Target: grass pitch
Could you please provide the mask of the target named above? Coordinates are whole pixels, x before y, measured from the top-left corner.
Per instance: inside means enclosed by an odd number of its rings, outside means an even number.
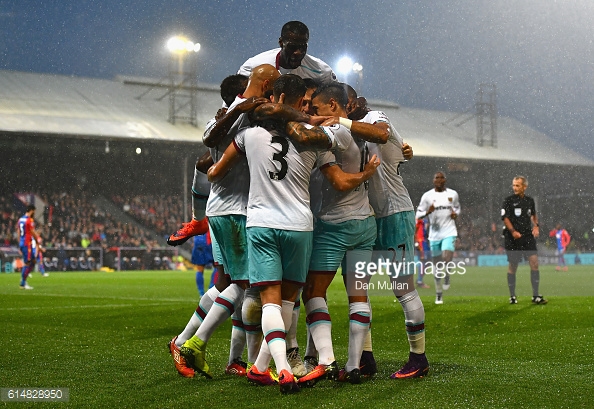
[[[531,305],[529,273],[524,265],[518,273],[518,305],[508,305],[505,268],[469,268],[466,275],[454,278],[442,305],[434,305],[434,289],[420,290],[426,312],[427,355],[432,368],[425,379],[391,380],[388,376],[402,366],[408,357],[402,310],[392,296],[372,297],[374,353],[380,370],[375,378],[360,385],[340,384],[325,380],[297,395],[281,396],[277,387],[256,387],[241,379],[223,374],[228,356],[230,322],[219,328],[209,343],[209,361],[215,377],[212,381],[202,377],[187,380],[176,373],[166,343],[182,330],[196,307],[197,297],[193,272],[164,271],[107,273],[52,273],[47,279],[36,274],[28,281],[36,289],[29,291],[19,290],[19,274],[0,274],[0,388],[19,387],[70,388],[70,402],[49,404],[61,407],[233,408],[238,407],[385,408],[404,407],[427,408],[594,408],[594,266],[574,266],[567,272],[554,272],[554,266],[541,267],[541,291],[549,301],[548,306]],[[347,301],[340,281],[335,279],[329,294],[329,306],[332,317],[335,353],[340,366],[345,364],[348,338]],[[305,346],[304,314],[301,310],[299,344]],[[424,280],[433,287],[431,276]]]

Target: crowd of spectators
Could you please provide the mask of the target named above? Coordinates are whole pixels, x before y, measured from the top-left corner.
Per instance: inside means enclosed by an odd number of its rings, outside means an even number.
[[[112,202],[147,229],[140,228],[136,225],[119,221],[92,203],[84,192],[70,193],[60,193],[38,194],[47,205],[44,214],[45,223],[38,223],[37,226],[44,241],[43,246],[48,249],[55,248],[73,248],[102,247],[106,249],[117,247],[155,248],[159,246],[156,240],[157,236],[166,237],[181,226],[184,220],[183,201],[179,197],[168,195],[157,195],[113,196]],[[465,206],[461,215],[457,221],[458,233],[457,251],[474,253],[503,254],[502,225],[499,220],[489,220],[480,206]],[[14,206],[12,195],[0,195],[0,245],[18,245],[17,221],[22,214]],[[576,245],[581,243],[576,239]],[[542,240],[546,240],[546,233]]]
[[[143,225],[155,231],[160,237],[167,237],[173,232],[177,231],[186,220],[184,220],[183,202],[179,197],[170,195],[140,195],[125,197],[116,195],[112,197],[112,202],[118,206],[125,212]]]
[[[80,192],[75,195],[67,193],[40,194],[38,195],[47,205],[44,211],[44,222],[35,224],[43,239],[44,248],[66,247],[96,247],[100,246],[117,247],[138,247],[157,246],[155,237],[145,230],[134,225],[119,221],[95,205],[87,198],[85,192]],[[18,245],[18,238],[17,223],[22,212],[18,212],[14,206],[12,197],[2,196],[0,200],[0,207],[2,211],[2,217],[0,227],[0,235],[3,245]]]
[[[164,261],[171,259],[171,254],[152,250],[159,248],[157,237],[151,230],[159,230],[159,235],[165,235],[169,226],[177,226],[172,222],[168,225],[156,216],[162,210],[167,214],[173,214],[171,208],[159,198],[145,197],[137,197],[130,201],[134,206],[123,206],[131,216],[136,216],[129,211],[133,208],[141,215],[139,203],[147,203],[151,217],[135,217],[146,229],[131,223],[124,223],[93,204],[84,192],[37,194],[46,204],[42,220],[37,220],[36,227],[41,236],[46,253],[57,259],[54,267],[58,270],[65,270],[72,266],[74,254],[77,262],[97,258],[99,251],[90,249],[99,247],[103,248],[104,266],[117,267],[117,248],[138,248],[122,252],[121,268],[126,269],[134,269],[143,268],[147,269],[170,268],[170,263]],[[0,195],[0,246],[18,246],[19,237],[17,228],[18,220],[24,212],[16,209],[14,196],[10,195]],[[72,253],[73,248],[82,250]]]

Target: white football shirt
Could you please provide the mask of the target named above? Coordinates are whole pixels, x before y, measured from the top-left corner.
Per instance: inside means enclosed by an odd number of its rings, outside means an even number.
[[[376,155],[380,159],[381,163],[374,174],[369,181],[369,200],[375,212],[377,218],[387,217],[393,214],[405,211],[413,211],[414,207],[399,171],[399,165],[405,161],[402,153],[403,139],[394,128],[385,113],[378,111],[371,111],[359,122],[374,124],[378,122],[383,122],[389,124],[389,137],[387,143],[383,144],[372,143],[368,142],[369,156]]]
[[[338,191],[333,188],[331,183],[328,179],[324,177],[320,191],[321,195],[320,209],[314,215],[318,218],[326,222],[333,223],[340,223],[349,220],[361,220],[374,215],[370,205],[366,185],[362,184],[350,191]],[[340,126],[337,132],[346,132],[350,137],[350,142],[345,149],[340,150],[336,149],[323,155],[323,158],[321,167],[329,163],[334,162],[336,166],[340,166],[345,173],[359,173],[368,160],[365,142],[357,139],[353,139],[350,132],[347,128]]]
[[[247,162],[244,157],[219,181],[211,184],[211,188],[206,208],[206,216],[222,216],[232,214],[246,215],[250,181]],[[228,133],[218,145],[213,148],[209,148],[213,161],[217,163],[226,149],[236,136],[241,130],[250,126],[249,120],[245,114],[242,114],[233,125]],[[228,112],[232,111],[237,105],[246,99],[238,96],[229,108]]]
[[[433,203],[435,210],[427,216],[430,224],[429,237],[429,241],[439,241],[448,237],[457,236],[457,231],[454,219],[451,218],[452,211],[459,215],[461,210],[457,192],[451,189],[447,188],[443,191],[438,193],[434,188],[423,194],[416,213],[417,218],[425,217],[429,208]]]
[[[302,61],[300,66],[294,69],[287,69],[279,66],[279,61],[281,48],[276,48],[259,54],[245,61],[237,73],[249,77],[253,68],[263,64],[269,64],[273,66],[282,74],[294,74],[304,79],[310,78],[322,83],[328,83],[336,80],[336,76],[329,65],[320,59],[306,54]]]
[[[274,129],[270,130],[260,127],[253,127],[241,131],[235,138],[235,145],[238,150],[245,153],[249,167],[250,185],[246,227],[262,227],[296,231],[313,231],[313,217],[310,207],[309,184],[310,176],[319,156],[317,151],[298,149],[287,136]]]

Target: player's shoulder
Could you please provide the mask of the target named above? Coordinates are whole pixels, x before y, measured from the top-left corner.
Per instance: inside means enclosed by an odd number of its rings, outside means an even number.
[[[344,126],[340,124],[333,124],[335,125],[325,126],[321,127],[329,137],[332,143],[332,149],[339,151],[345,151],[353,142],[353,138],[351,133],[349,129]]]
[[[227,113],[231,112],[235,107],[247,99],[242,96],[240,96],[238,95],[229,107],[227,111]]]
[[[330,66],[322,60],[307,53],[301,63],[300,68],[306,72],[310,72],[305,76],[311,76],[315,78],[324,83],[335,81],[337,80],[336,76],[334,72]]]
[[[303,60],[301,65],[303,65],[314,66],[320,69],[327,70],[331,70],[331,67],[321,59],[316,57],[309,54],[306,54]]]
[[[390,124],[390,121],[388,117],[385,113],[385,112],[377,110],[371,110],[367,112],[367,114],[359,121],[373,124],[378,122],[382,122]]]
[[[238,74],[247,75],[249,76],[253,68],[263,64],[268,64],[276,66],[276,57],[280,51],[280,47],[266,51],[262,52],[254,56],[247,59],[242,65],[238,71]]]

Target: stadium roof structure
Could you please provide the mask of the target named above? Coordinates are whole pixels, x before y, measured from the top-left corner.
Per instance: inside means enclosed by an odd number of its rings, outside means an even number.
[[[594,166],[593,161],[569,149],[542,133],[512,118],[500,116],[497,120],[497,146],[478,146],[477,141],[476,121],[468,121],[459,126],[448,122],[457,114],[443,111],[434,111],[403,107],[387,102],[369,100],[368,105],[373,109],[381,110],[386,113],[404,140],[412,146],[416,157],[438,157],[478,160],[523,162],[549,164],[583,166]]]
[[[0,70],[0,134],[39,135],[112,140],[121,139],[149,139],[154,141],[200,143],[206,122],[213,117],[221,105],[218,85],[199,84],[197,88],[197,127],[184,123],[171,124],[168,120],[170,102],[168,97],[169,89],[166,81],[131,77],[118,77],[113,80],[98,79]],[[522,162],[593,167],[594,162],[569,149],[547,136],[509,117],[499,117],[497,121],[497,147],[479,146],[476,142],[476,121],[455,125],[449,120],[457,113],[403,107],[389,102],[369,100],[369,107],[386,112],[406,142],[413,146],[416,157],[453,158],[474,160]]]

